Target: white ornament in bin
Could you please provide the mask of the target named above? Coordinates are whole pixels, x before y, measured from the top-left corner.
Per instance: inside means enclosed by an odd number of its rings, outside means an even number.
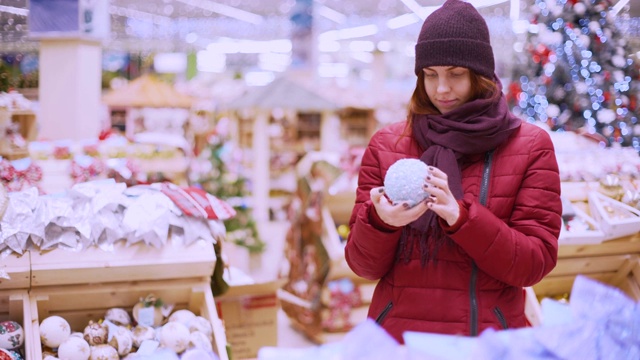
[[[205,334],[199,331],[195,331],[190,333],[189,339],[189,343],[188,348],[193,348],[202,349],[208,351],[213,351],[213,347],[210,338]]]
[[[123,326],[117,326],[114,332],[111,328],[109,335],[110,339],[108,343],[111,346],[115,348],[120,356],[124,356],[128,354],[132,351],[133,345],[133,338],[132,334],[130,330]]]
[[[424,182],[429,173],[428,167],[425,163],[418,159],[400,159],[390,166],[385,176],[384,182],[385,193],[394,205],[403,202],[407,202],[410,206],[414,206],[430,196],[424,189]]]
[[[104,319],[109,321],[117,325],[126,326],[131,323],[131,319],[128,313],[125,309],[119,308],[110,308],[106,313]]]
[[[46,318],[42,321],[39,327],[41,343],[50,348],[58,348],[64,341],[68,339],[71,333],[71,328],[69,323],[62,317],[53,315]]]
[[[174,312],[170,315],[168,320],[169,322],[176,321],[188,326],[191,320],[193,320],[196,316],[194,313],[186,309],[182,309]]]
[[[191,350],[187,350],[182,356],[181,359],[184,360],[218,360],[218,357],[213,353],[209,351],[206,351],[202,349],[189,349]]]
[[[160,328],[159,340],[162,346],[162,347],[173,350],[176,353],[181,353],[187,349],[189,342],[190,333],[188,328],[183,324],[179,322],[169,322]]]
[[[71,336],[59,346],[58,351],[58,358],[61,360],[88,360],[90,356],[91,352],[90,346],[83,338],[76,336]]]
[[[559,245],[565,245],[596,244],[604,241],[605,237],[604,232],[600,229],[600,225],[591,217],[583,211],[576,207],[573,209],[575,215],[573,220],[569,220],[567,224],[563,223],[559,238]]]
[[[101,324],[96,322],[90,321],[88,325],[85,328],[83,332],[84,338],[91,346],[103,344],[106,344],[108,340],[108,328],[105,324]]]
[[[190,332],[194,332],[197,331],[202,333],[206,335],[211,339],[213,339],[213,329],[210,321],[205,318],[201,316],[197,316],[189,322],[188,327]]]
[[[118,354],[116,349],[109,345],[105,344],[99,344],[101,345],[91,346],[91,353],[90,360],[119,360],[120,358]]]
[[[154,328],[150,326],[138,324],[133,330],[132,333],[133,343],[136,348],[140,347],[143,341],[148,340],[153,340],[156,336],[156,332]]]
[[[594,220],[598,222],[605,236],[605,240],[629,236],[640,232],[640,210],[632,207],[608,197],[596,191],[591,191],[588,195],[588,199],[591,215]]]

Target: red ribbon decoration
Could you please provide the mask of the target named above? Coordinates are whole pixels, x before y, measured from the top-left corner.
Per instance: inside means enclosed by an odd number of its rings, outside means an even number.
[[[79,164],[74,160],[71,163],[71,171],[70,175],[72,179],[74,184],[90,181],[104,172],[105,166],[103,162],[98,159],[94,159],[89,166],[83,166]]]
[[[27,187],[36,187],[41,194],[43,192],[38,183],[42,180],[43,174],[41,167],[32,163],[24,170],[17,170],[7,161],[3,161],[0,165],[0,178],[4,183],[8,191],[11,192],[20,191]]]

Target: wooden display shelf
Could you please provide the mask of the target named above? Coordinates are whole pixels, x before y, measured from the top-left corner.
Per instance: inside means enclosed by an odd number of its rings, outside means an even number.
[[[30,141],[36,140],[37,136],[36,115],[33,111],[29,110],[15,110],[11,112],[12,123],[19,123],[19,130],[21,135],[25,140]]]
[[[198,278],[171,280],[84,285],[50,286],[31,289],[29,296],[30,311],[32,324],[28,339],[32,345],[29,359],[42,359],[42,347],[39,334],[39,323],[49,316],[55,315],[60,316],[68,321],[73,331],[82,331],[90,320],[97,321],[103,318],[108,309],[116,307],[123,308],[130,312],[133,307],[140,299],[152,293],[166,304],[174,304],[174,310],[187,309],[198,315],[203,316],[212,323],[214,335],[214,349],[220,360],[229,360],[226,350],[226,337],[224,329],[217,313],[209,282]]]
[[[636,300],[640,300],[640,264],[638,258],[640,258],[640,234],[607,241],[599,244],[579,245],[568,245],[559,247],[557,267],[541,281],[532,287],[538,297],[555,297],[570,293],[574,281],[577,275],[583,275],[593,279],[619,288]]]
[[[116,242],[112,251],[106,251],[96,247],[92,247],[81,251],[73,251],[58,249],[42,253],[32,252],[31,257],[31,288],[42,286],[105,283],[186,278],[195,278],[208,279],[212,276],[216,260],[213,245],[204,241],[198,241],[186,247],[177,241],[169,240],[165,246],[159,248],[141,243],[128,245],[123,241]]]
[[[0,290],[11,289],[28,289],[30,286],[30,252],[28,251],[23,254],[12,253],[6,257],[0,258],[0,272],[6,272],[10,279],[7,279],[0,277]]]
[[[564,245],[559,247],[558,255],[558,259],[596,256],[613,255],[640,254],[640,234],[636,234],[634,235],[606,241],[598,244]]]
[[[28,340],[30,337],[32,323],[29,298],[28,294],[26,290],[6,290],[0,292],[0,322],[9,320],[17,322],[23,327],[25,336],[23,348],[22,349],[25,355],[25,359],[33,359],[27,354],[31,354],[33,350],[33,343]]]

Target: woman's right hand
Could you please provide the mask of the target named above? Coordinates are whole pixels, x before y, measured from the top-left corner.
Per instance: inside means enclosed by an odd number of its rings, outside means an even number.
[[[384,194],[384,187],[377,187],[370,190],[370,198],[380,219],[390,226],[402,227],[418,219],[428,209],[427,202],[423,201],[412,207],[408,203],[404,202],[393,205]]]

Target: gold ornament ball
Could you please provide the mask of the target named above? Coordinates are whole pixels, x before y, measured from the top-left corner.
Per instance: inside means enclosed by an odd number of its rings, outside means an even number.
[[[343,238],[347,238],[348,234],[349,234],[350,230],[348,226],[343,224],[344,225],[339,225],[337,230],[339,235]]]

